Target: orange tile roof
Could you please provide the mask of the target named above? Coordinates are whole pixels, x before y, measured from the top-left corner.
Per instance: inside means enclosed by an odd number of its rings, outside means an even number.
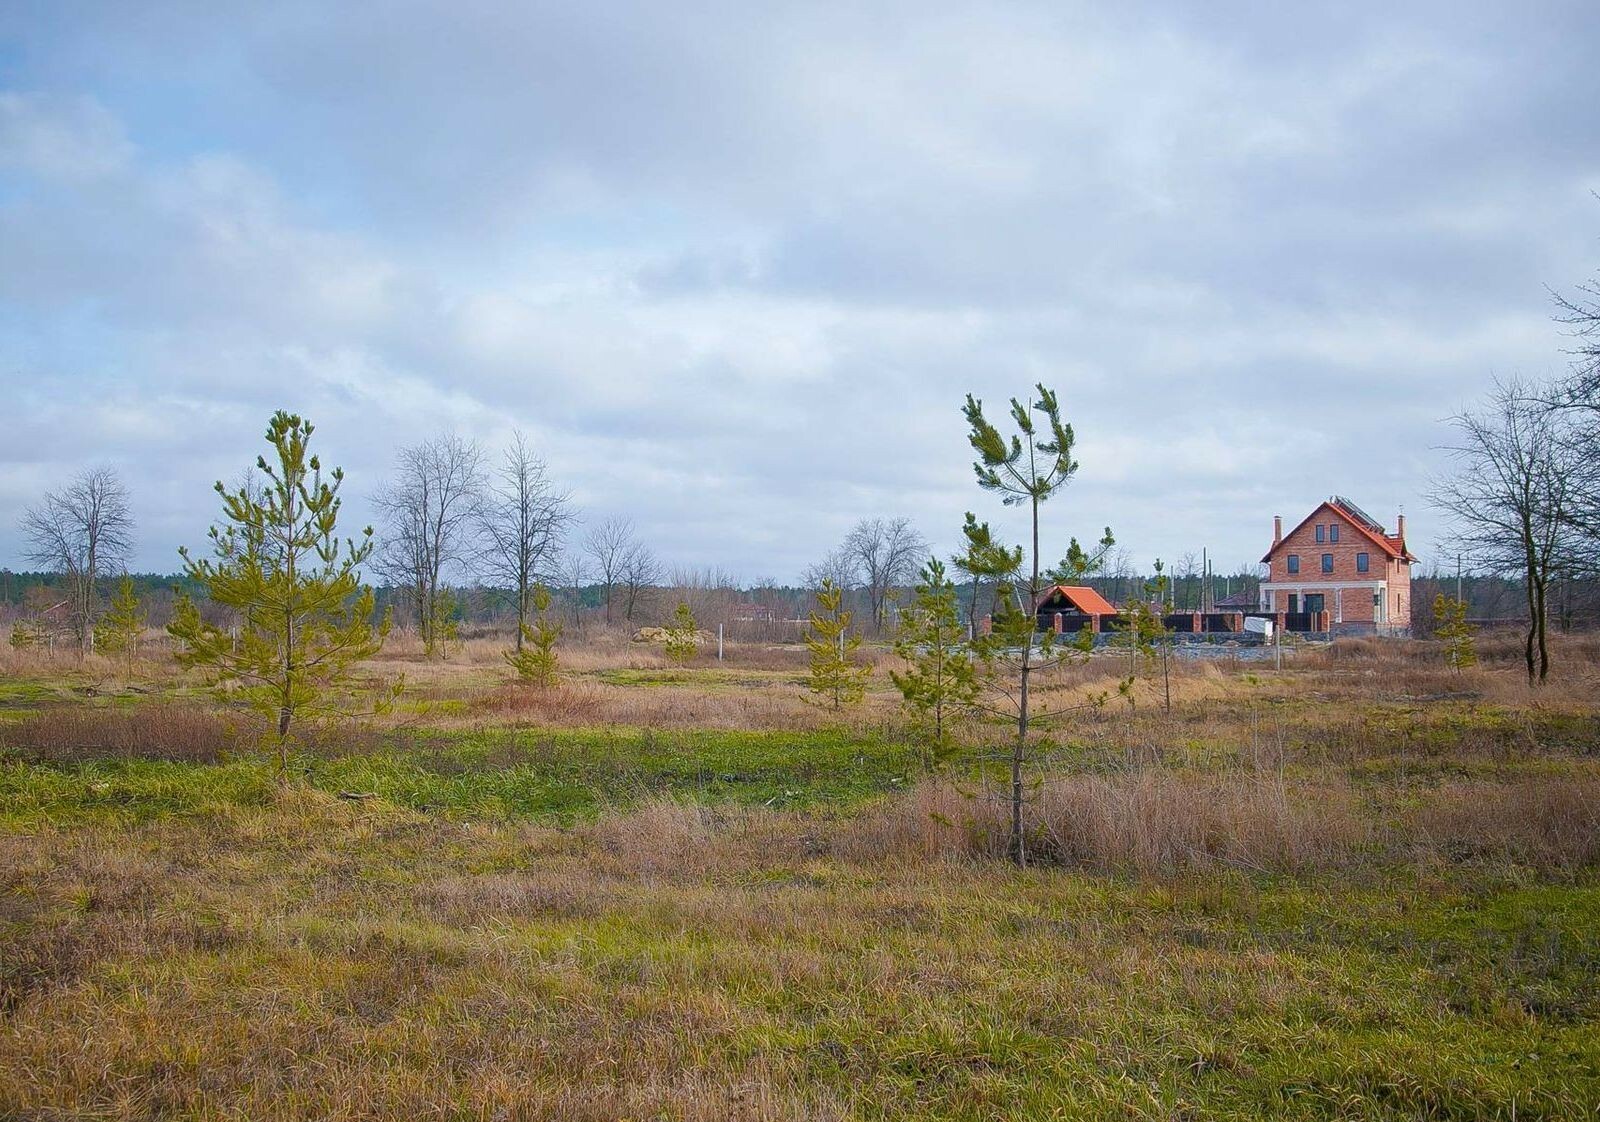
[[[1044,591],[1039,600],[1041,605],[1052,595],[1059,593],[1075,608],[1082,613],[1092,615],[1102,615],[1115,614],[1117,609],[1094,589],[1084,586],[1057,585]]]

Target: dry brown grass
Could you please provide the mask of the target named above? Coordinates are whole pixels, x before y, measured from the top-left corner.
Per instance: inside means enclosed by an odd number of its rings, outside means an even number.
[[[1405,819],[1395,839],[1398,846],[1407,844],[1437,860],[1497,858],[1537,869],[1568,870],[1600,864],[1600,778],[1590,777],[1579,779],[1543,779],[1494,784],[1452,783],[1433,793]]]
[[[456,728],[474,727],[485,719],[537,726],[584,726],[607,725],[684,729],[751,730],[800,730],[831,726],[874,727],[894,715],[892,708],[881,701],[837,714],[807,703],[805,690],[786,682],[760,688],[673,686],[622,686],[570,678],[553,689],[541,690],[508,683],[478,696],[466,714],[432,720],[437,727]]]
[[[1352,864],[1399,859],[1447,864],[1490,857],[1549,872],[1600,864],[1600,776],[1521,778],[1504,782],[1459,782],[1422,794],[1409,805],[1389,811],[1364,805],[1361,795],[1350,783],[1334,779],[1295,782],[1258,775],[1193,776],[1150,772],[1129,776],[1078,776],[1050,779],[1031,795],[1025,812],[1034,861],[1077,868],[1159,875],[1216,867],[1291,873],[1348,869]],[[1009,807],[996,791],[969,790],[947,782],[932,782],[844,821],[828,839],[829,850],[852,861],[1004,860],[1007,850]]]
[[[49,707],[0,726],[0,746],[28,761],[68,764],[92,760],[121,759],[217,764],[233,753],[258,749],[267,735],[262,719],[253,713],[182,703],[154,703],[123,707]],[[338,755],[377,751],[382,745],[382,731],[363,723],[301,721],[292,731],[294,744],[319,754]]]
[[[240,745],[247,724],[236,715],[190,704],[151,704],[124,708],[51,707],[28,715],[18,721],[0,727],[0,744],[29,760],[65,763],[107,758],[146,759],[212,764]]]
[[[1152,772],[1131,776],[1075,776],[1048,780],[1029,797],[1026,813],[1030,849],[1035,861],[1083,868],[1159,874],[1195,867],[1230,866],[1261,870],[1291,871],[1327,866],[1362,844],[1369,835],[1348,788],[1325,785],[1291,787],[1275,779],[1255,776],[1183,777]],[[842,828],[834,847],[852,860],[953,858],[1003,860],[1007,852],[1010,807],[997,790],[967,790],[950,783],[926,783],[907,796],[856,817]]]
[[[477,1118],[784,1120],[850,1118],[1155,1117],[1143,1076],[1172,1083],[1200,1115],[1272,1116],[1284,1081],[1326,1089],[1304,1117],[1445,1117],[1574,1116],[1555,1105],[1590,1066],[1592,940],[1530,922],[1514,932],[1528,947],[1460,942],[1515,904],[1521,873],[1476,911],[1471,879],[1447,880],[1435,867],[1489,858],[1452,839],[1512,841],[1517,860],[1564,873],[1594,861],[1594,824],[1577,813],[1600,803],[1600,780],[1558,797],[1551,779],[1449,785],[1427,796],[1417,813],[1447,815],[1400,847],[1405,822],[1337,784],[1279,785],[1275,777],[1143,774],[1078,780],[1040,792],[1039,817],[1061,844],[1056,861],[1120,874],[1086,877],[1058,867],[1019,877],[995,862],[995,808],[936,784],[850,817],[654,802],[571,830],[453,822],[294,789],[267,805],[206,818],[0,838],[0,1117]],[[1531,1057],[1488,1078],[1461,1074],[1485,1055]],[[1308,876],[1240,876],[1227,866],[1249,864]],[[1529,830],[1553,810],[1562,825],[1531,844]],[[1323,877],[1370,861],[1376,876]]]
[[[607,669],[641,669],[664,668],[681,665],[667,658],[662,644],[632,640],[633,629],[611,628],[590,624],[582,631],[567,630],[557,648],[563,669],[580,674]],[[413,632],[392,632],[376,662],[401,662],[450,667],[503,667],[502,655],[511,645],[510,633],[477,636],[449,644],[431,660],[425,656],[421,642]],[[723,660],[718,663],[715,642],[704,642],[690,665],[749,669],[798,670],[806,666],[806,647],[798,644],[726,641]],[[876,663],[893,657],[886,645],[864,647],[863,658]]]
[[[1332,683],[1342,683],[1346,693],[1366,698],[1392,696],[1431,699],[1465,696],[1507,705],[1590,706],[1600,688],[1600,633],[1553,634],[1550,638],[1552,669],[1549,681],[1530,688],[1524,671],[1522,638],[1519,632],[1499,630],[1480,635],[1476,643],[1479,665],[1456,672],[1446,662],[1442,646],[1434,641],[1378,638],[1346,638],[1302,657],[1301,669]]]

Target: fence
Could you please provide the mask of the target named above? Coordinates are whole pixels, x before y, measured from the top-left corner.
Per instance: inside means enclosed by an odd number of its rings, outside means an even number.
[[[1178,635],[1243,634],[1245,618],[1257,618],[1271,620],[1279,631],[1294,633],[1326,633],[1332,630],[1331,613],[1325,610],[1320,612],[1229,612],[1211,613],[1189,612],[1167,614],[1161,617],[1164,628]],[[1091,614],[1056,612],[1039,614],[1039,628],[1062,634],[1076,634],[1087,630],[1094,633],[1115,631],[1123,613]]]

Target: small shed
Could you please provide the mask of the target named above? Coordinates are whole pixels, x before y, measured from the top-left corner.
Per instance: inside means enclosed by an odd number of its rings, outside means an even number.
[[[1043,593],[1036,608],[1037,626],[1042,630],[1078,631],[1086,622],[1116,615],[1116,608],[1095,590],[1086,586],[1055,585]]]

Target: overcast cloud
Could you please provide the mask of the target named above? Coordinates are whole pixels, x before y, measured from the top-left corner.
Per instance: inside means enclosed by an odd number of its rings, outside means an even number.
[[[969,390],[997,408],[1041,379],[1058,389],[1079,437],[1080,476],[1048,509],[1052,554],[1109,524],[1142,563],[1208,547],[1225,568],[1261,556],[1274,512],[1296,519],[1327,493],[1344,493],[1387,522],[1403,504],[1420,553],[1440,530],[1422,501],[1446,416],[1504,374],[1549,375],[1565,364],[1545,285],[1568,287],[1600,267],[1600,4],[1384,4],[628,4],[0,3],[0,369],[10,415],[0,432],[0,564],[19,565],[23,507],[83,465],[111,463],[130,481],[140,522],[137,567],[168,571],[216,513],[209,485],[253,461],[270,411],[286,406],[315,420],[326,460],[344,465],[358,518],[400,445],[447,428],[494,446],[522,427],[591,519],[626,513],[665,561],[791,581],[862,516],[908,514],[943,551],[953,547],[964,510],[1011,523],[972,480],[959,405]]]

